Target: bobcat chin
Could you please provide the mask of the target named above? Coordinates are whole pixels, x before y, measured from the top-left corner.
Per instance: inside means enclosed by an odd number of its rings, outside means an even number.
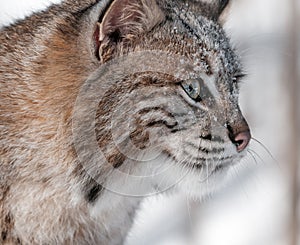
[[[239,162],[245,155],[251,136],[249,128],[238,106],[239,81],[244,75],[240,61],[222,28],[222,22],[229,2],[225,0],[202,1],[198,0],[89,0],[79,1],[67,0],[2,29],[0,33],[0,214],[0,244],[122,244],[132,224],[135,212],[144,196],[157,192],[174,189],[200,198],[221,184],[230,166]]]

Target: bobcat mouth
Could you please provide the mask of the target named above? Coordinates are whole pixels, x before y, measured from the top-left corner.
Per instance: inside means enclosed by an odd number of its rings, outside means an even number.
[[[226,170],[232,166],[233,165],[232,161],[229,161],[225,162],[216,166],[212,172],[212,174],[222,171]]]
[[[231,157],[225,157],[227,158],[223,158],[215,159],[217,158],[211,159],[201,159],[200,163],[199,161],[198,161],[191,165],[194,167],[198,169],[206,168],[207,166],[211,166],[210,168],[213,170],[217,170],[222,169],[229,166],[233,165],[233,158]]]
[[[236,155],[238,156],[229,157],[223,160],[222,158],[220,161],[220,163],[215,166],[213,172],[212,170],[212,174],[227,170],[233,166],[234,166],[239,163],[244,156],[245,155]]]
[[[193,159],[191,162],[185,161],[183,162],[186,166],[196,170],[197,171],[207,171],[209,174],[209,176],[220,172],[226,171],[233,166],[239,163],[239,161],[245,156],[240,154],[238,155],[219,156],[209,157],[210,156],[204,157],[206,156],[200,157],[193,157]],[[186,152],[185,153],[186,155],[190,155]]]

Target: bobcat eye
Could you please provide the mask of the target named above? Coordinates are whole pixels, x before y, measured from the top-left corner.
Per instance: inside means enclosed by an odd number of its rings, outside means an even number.
[[[201,78],[196,78],[198,79],[193,79],[187,80],[182,82],[181,85],[184,90],[189,96],[189,97],[198,102],[202,100],[200,96],[201,88],[201,81],[203,82]]]

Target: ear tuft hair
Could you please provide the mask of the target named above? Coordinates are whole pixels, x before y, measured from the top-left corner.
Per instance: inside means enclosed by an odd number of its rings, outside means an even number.
[[[206,17],[213,20],[214,21],[216,21],[222,24],[224,22],[225,16],[228,11],[226,10],[228,9],[231,2],[230,0],[194,0],[198,5],[199,12]]]
[[[217,7],[217,12],[215,18],[219,23],[223,24],[225,22],[226,16],[228,11],[225,11],[228,9],[231,2],[230,0],[218,0],[216,1]]]
[[[229,0],[219,0],[219,13],[220,15],[227,6],[228,6],[229,2]]]

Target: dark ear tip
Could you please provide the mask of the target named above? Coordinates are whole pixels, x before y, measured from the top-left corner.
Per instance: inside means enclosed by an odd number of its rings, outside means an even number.
[[[219,4],[220,8],[218,9],[220,9],[220,13],[226,8],[229,3],[230,0],[219,0],[220,4],[219,2],[220,6]]]

